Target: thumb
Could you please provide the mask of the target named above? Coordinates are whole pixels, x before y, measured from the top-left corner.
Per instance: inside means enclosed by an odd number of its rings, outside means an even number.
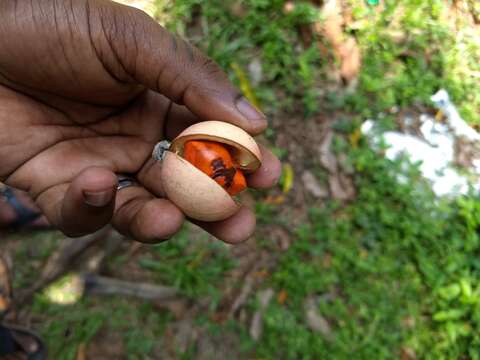
[[[91,21],[91,26],[99,29],[92,28],[92,34],[104,33],[101,50],[107,70],[118,71],[119,65],[129,77],[145,86],[166,96],[177,104],[184,104],[192,112],[203,120],[220,120],[232,123],[253,134],[261,133],[267,126],[265,116],[248,101],[231,83],[217,64],[192,45],[166,30],[146,14],[136,9],[112,3],[97,2],[98,6],[108,6],[108,11],[98,11],[98,21]]]

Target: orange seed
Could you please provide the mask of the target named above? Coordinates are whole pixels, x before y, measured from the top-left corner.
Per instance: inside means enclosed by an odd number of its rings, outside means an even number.
[[[185,143],[184,146],[183,158],[213,179],[226,190],[229,194],[233,196],[243,191],[246,187],[246,180],[241,170],[237,169],[228,150],[224,145],[210,141],[203,141],[193,140]]]

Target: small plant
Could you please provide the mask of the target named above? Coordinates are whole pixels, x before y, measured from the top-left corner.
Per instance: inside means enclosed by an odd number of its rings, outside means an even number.
[[[156,245],[149,254],[139,260],[139,265],[146,270],[151,271],[160,283],[176,287],[187,296],[193,298],[197,298],[201,296],[211,296],[213,308],[218,300],[219,301],[221,294],[216,286],[220,283],[223,277],[228,270],[232,268],[233,264],[232,260],[228,257],[223,244],[216,242],[206,242],[204,237],[203,239],[193,239],[189,236],[193,233],[185,229],[168,242]]]
[[[254,93],[264,108],[271,112],[286,110],[292,111],[298,100],[303,104],[305,115],[310,115],[318,111],[318,91],[316,87],[317,81],[321,76],[322,60],[315,45],[308,49],[304,49],[300,42],[297,30],[300,25],[312,23],[318,19],[320,10],[307,2],[298,2],[291,12],[285,11],[283,0],[266,1],[262,0],[235,1],[231,0],[227,1],[216,0],[207,2],[196,0],[181,0],[172,5],[172,20],[169,24],[170,28],[188,38],[203,49],[232,75],[232,80],[238,83],[239,80],[230,69],[232,64],[238,64],[245,70],[253,59],[260,59],[262,70],[260,82]],[[192,27],[196,27],[197,36],[191,36]],[[276,90],[281,90],[281,94]]]
[[[284,305],[272,304],[267,311],[265,335],[258,350],[260,355],[269,358],[280,356],[279,349],[289,349],[286,358],[321,358],[331,356],[341,359],[353,356],[358,359],[393,358],[406,349],[414,351],[419,358],[444,359],[477,357],[478,337],[474,329],[478,328],[478,299],[480,288],[480,273],[476,258],[480,248],[478,229],[480,212],[480,200],[473,198],[461,198],[457,201],[438,200],[420,177],[416,166],[406,167],[403,161],[393,162],[380,158],[364,145],[350,151],[350,157],[358,172],[357,178],[358,200],[344,209],[332,204],[322,209],[311,209],[311,223],[298,229],[297,238],[282,259],[272,278],[272,283],[276,289],[285,291],[290,295]],[[332,325],[332,337],[328,338],[312,333],[305,320],[305,300],[312,297],[318,299],[318,310]],[[398,183],[397,176],[402,171],[409,178],[409,183]]]

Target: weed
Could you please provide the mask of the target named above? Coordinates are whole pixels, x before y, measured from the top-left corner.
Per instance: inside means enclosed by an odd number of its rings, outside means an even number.
[[[331,356],[338,359],[396,358],[404,348],[412,348],[420,358],[447,359],[477,356],[478,338],[475,330],[478,326],[477,303],[480,279],[477,257],[480,250],[478,199],[465,197],[453,202],[436,200],[432,192],[418,175],[418,168],[412,165],[406,169],[410,183],[399,183],[396,176],[404,167],[401,161],[393,162],[378,158],[376,154],[363,146],[350,152],[351,159],[358,172],[356,180],[359,193],[357,202],[343,209],[329,204],[323,209],[311,209],[311,222],[298,230],[297,238],[282,259],[277,271],[273,275],[272,284],[279,290],[287,291],[289,299],[285,305],[271,304],[267,313],[265,335],[258,350],[260,355],[270,359],[280,356],[279,348],[288,353],[283,358],[321,358]],[[320,299],[317,310],[333,324],[333,340],[312,333],[305,321],[304,300],[312,296]]]
[[[196,238],[192,240],[191,236],[192,232],[185,229],[168,242],[154,246],[149,254],[139,260],[140,266],[152,272],[160,283],[173,286],[179,289],[185,295],[192,298],[197,298],[203,296],[209,296],[212,301],[212,308],[220,300],[221,294],[215,285],[220,283],[225,273],[232,268],[233,264],[232,260],[227,256],[226,250],[223,244],[216,242],[206,242],[204,237],[203,239]]]

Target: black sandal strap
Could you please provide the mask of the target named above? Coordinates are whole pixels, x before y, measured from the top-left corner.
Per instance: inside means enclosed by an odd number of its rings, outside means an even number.
[[[29,224],[37,219],[41,216],[41,213],[32,210],[28,208],[21,204],[15,195],[12,189],[7,187],[0,192],[0,196],[3,196],[6,201],[14,210],[16,214],[16,220],[10,226],[14,228],[18,228]]]
[[[20,351],[21,350],[18,345],[15,341],[12,334],[9,329],[1,325],[0,326],[0,358],[9,354]]]
[[[37,335],[32,332],[25,329],[20,328],[16,326],[4,325],[0,325],[0,357],[19,352],[27,355],[27,360],[46,360],[46,348],[43,342]],[[24,349],[18,341],[16,340],[15,335],[21,335],[26,336],[32,338],[36,343],[37,349],[33,352],[29,352],[28,349]]]

